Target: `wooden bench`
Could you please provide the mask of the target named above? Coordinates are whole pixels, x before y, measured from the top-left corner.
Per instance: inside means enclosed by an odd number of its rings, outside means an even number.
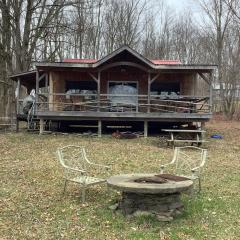
[[[191,144],[195,143],[199,146],[203,143],[207,142],[204,138],[204,134],[207,132],[204,130],[200,130],[182,129],[162,129],[162,131],[167,132],[170,134],[170,139],[167,140],[168,145],[171,144],[174,146],[176,145],[174,144],[178,142],[187,143],[191,143]],[[182,133],[188,133],[194,135],[193,139],[178,139],[177,140],[176,135],[178,135]]]

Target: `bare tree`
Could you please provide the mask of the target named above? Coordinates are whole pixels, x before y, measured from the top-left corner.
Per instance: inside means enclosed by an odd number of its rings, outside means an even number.
[[[223,64],[224,52],[225,36],[232,19],[233,19],[233,14],[230,8],[225,4],[223,0],[199,0],[202,8],[208,17],[212,26],[212,35],[214,38],[216,53],[216,62],[218,65],[218,81],[220,88],[220,97],[222,101],[223,106],[224,105],[225,97],[225,92],[226,88],[224,76],[224,66]],[[228,111],[227,109],[224,110]]]
[[[123,45],[128,45],[134,48],[137,48],[140,40],[141,34],[141,28],[140,21],[146,7],[146,3],[139,0],[135,1],[136,0],[123,1],[125,0],[112,0],[108,2],[110,10],[106,13],[105,20],[105,24],[106,24],[104,32],[104,39],[107,53],[112,51],[112,50],[117,48]]]
[[[226,116],[230,119],[232,119],[239,106],[239,102],[240,82],[240,71],[239,67],[240,61],[240,26],[234,22],[233,22],[226,33],[226,41],[224,49],[224,55],[223,66],[224,72],[223,70],[224,86],[224,102],[223,106]]]
[[[238,20],[239,22],[240,20],[240,1],[238,0],[223,0],[224,2],[232,12]]]
[[[164,5],[162,1],[122,0],[0,0],[0,108],[6,115],[10,101],[8,97],[12,87],[7,78],[10,73],[30,70],[34,61],[61,61],[65,58],[93,58],[97,59],[123,45],[128,45],[138,50],[148,58],[169,59],[178,59],[183,63],[217,63],[219,67],[218,80],[220,87],[220,94],[224,111],[229,117],[234,116],[236,97],[235,91],[239,85],[240,42],[239,38],[240,20],[240,0],[199,0],[202,9],[208,19],[203,26],[198,25],[189,10],[179,14],[174,14],[171,8]]]
[[[12,86],[8,81],[7,77],[8,75],[12,70],[12,65],[11,58],[12,60],[11,37],[11,26],[10,22],[11,20],[10,9],[11,5],[11,1],[5,0],[4,0],[0,2],[0,117],[2,116],[6,116],[8,115],[8,111],[11,99],[10,94],[9,94],[12,88]]]

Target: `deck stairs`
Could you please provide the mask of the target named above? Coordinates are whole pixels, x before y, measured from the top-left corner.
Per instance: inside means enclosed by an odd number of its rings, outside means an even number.
[[[34,101],[31,107],[28,112],[27,119],[27,125],[28,131],[39,131],[39,121],[36,117],[35,112],[35,103]]]

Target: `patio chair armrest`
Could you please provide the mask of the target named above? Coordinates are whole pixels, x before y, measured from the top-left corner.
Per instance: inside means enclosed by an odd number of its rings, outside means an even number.
[[[200,169],[202,167],[200,166],[193,168],[191,170],[192,173],[194,173]]]
[[[191,169],[192,175],[193,176],[198,176],[197,172],[199,172],[199,171],[201,167],[202,166],[199,166]]]

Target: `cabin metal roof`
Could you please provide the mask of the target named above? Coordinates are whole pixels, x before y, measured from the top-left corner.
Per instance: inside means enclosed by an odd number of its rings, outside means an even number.
[[[86,63],[88,64],[95,63],[99,60],[93,59],[78,59],[74,58],[76,59],[71,59],[67,58],[69,59],[64,59],[63,62],[68,63],[84,63],[82,64]]]
[[[150,59],[151,62],[156,65],[178,65],[182,63],[178,60],[167,60],[153,59],[155,60]],[[84,63],[88,64],[95,63],[99,60],[93,59],[71,59],[67,58],[69,59],[64,59],[63,62],[66,63],[83,63],[84,65]]]
[[[37,70],[42,70],[54,68],[61,68],[66,69],[70,68],[79,69],[89,69],[96,70],[102,66],[107,64],[119,55],[124,53],[128,54],[132,56],[138,61],[146,67],[151,71],[162,70],[177,70],[184,71],[182,70],[190,71],[194,71],[207,72],[216,70],[217,65],[198,64],[183,64],[177,60],[150,60],[142,55],[136,51],[127,46],[123,46],[104,57],[99,60],[93,59],[66,59],[62,62],[37,62],[35,65]],[[31,77],[36,74],[36,70],[32,71],[24,72],[10,76],[11,79],[16,80],[16,78]]]
[[[124,52],[126,52],[130,54],[143,63],[149,67],[149,69],[182,69],[187,70],[185,69],[194,70],[215,70],[217,66],[216,65],[196,64],[182,64],[180,61],[176,60],[150,60],[142,55],[136,51],[127,46],[124,46],[116,50],[99,60],[93,59],[66,59],[62,62],[56,62],[52,63],[46,62],[42,62],[36,63],[36,67],[38,68],[45,67],[52,67],[75,68],[97,68],[115,57],[120,54]]]

